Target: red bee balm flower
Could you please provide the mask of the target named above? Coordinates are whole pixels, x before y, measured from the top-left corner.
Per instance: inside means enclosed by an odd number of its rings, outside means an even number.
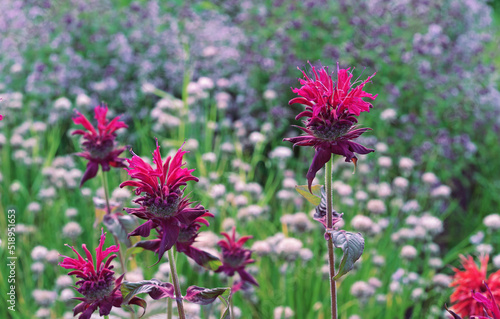
[[[302,87],[293,89],[293,92],[301,96],[290,100],[289,104],[299,103],[306,105],[306,110],[298,114],[295,118],[308,117],[304,122],[305,127],[297,127],[306,133],[301,136],[283,139],[292,143],[296,146],[313,146],[316,152],[307,175],[309,189],[318,170],[322,168],[330,159],[332,154],[344,155],[346,163],[352,161],[356,164],[357,158],[354,153],[365,154],[375,151],[352,141],[371,128],[358,128],[356,116],[364,111],[369,112],[372,105],[361,98],[367,97],[373,100],[378,96],[363,91],[364,85],[371,80],[375,73],[357,86],[352,88],[355,83],[351,83],[352,73],[347,72],[351,69],[340,69],[337,63],[337,83],[334,82],[327,68],[323,68],[318,72],[312,67],[315,79],[310,78],[303,70],[304,79],[298,79]]]
[[[84,115],[76,111],[77,116],[73,118],[73,123],[84,126],[85,130],[75,130],[72,135],[83,135],[84,141],[82,144],[85,151],[77,155],[89,160],[86,170],[81,181],[80,186],[84,184],[88,179],[95,177],[98,171],[99,165],[101,165],[103,171],[110,171],[110,166],[117,167],[125,167],[124,163],[125,159],[117,157],[125,150],[125,147],[114,149],[115,146],[116,130],[129,127],[125,123],[119,120],[120,116],[115,117],[112,121],[108,122],[106,115],[108,111],[108,106],[97,106],[94,110],[96,119],[98,124],[97,131]]]
[[[485,256],[480,257],[480,267],[479,269],[471,256],[465,257],[461,255],[462,265],[465,270],[454,269],[455,273],[451,287],[456,287],[450,298],[451,303],[455,303],[451,309],[461,316],[471,316],[479,314],[483,312],[483,308],[482,304],[484,301],[478,301],[471,292],[473,291],[486,292],[487,288],[483,283],[484,281],[491,291],[491,295],[499,301],[500,295],[500,270],[490,275],[488,279],[486,279],[489,256],[485,254]]]
[[[68,246],[76,253],[77,257],[76,259],[65,256],[63,261],[59,265],[66,269],[75,269],[67,274],[70,275],[76,275],[76,277],[82,279],[75,283],[79,287],[75,289],[85,297],[81,298],[73,298],[82,301],[73,310],[75,315],[82,313],[78,319],[88,319],[99,307],[99,312],[100,316],[108,315],[113,307],[120,307],[123,299],[119,289],[124,275],[115,280],[114,275],[113,266],[109,263],[118,256],[114,254],[106,260],[109,254],[115,252],[119,251],[119,246],[114,245],[102,251],[106,234],[102,232],[98,248],[96,248],[96,258],[95,262],[90,252],[83,243],[82,247],[87,257],[85,260],[73,247]],[[134,296],[129,304],[135,304],[143,306],[143,300]]]
[[[162,236],[158,250],[159,258],[177,242],[181,229],[190,225],[204,215],[207,211],[202,205],[189,206],[193,203],[187,198],[183,197],[184,193],[180,187],[185,186],[188,181],[199,181],[192,175],[193,169],[182,168],[183,155],[188,152],[179,149],[173,158],[168,157],[163,164],[157,140],[157,147],[153,154],[153,160],[156,165],[156,170],[132,152],[133,156],[131,160],[127,159],[130,169],[126,169],[130,176],[140,181],[128,181],[121,183],[120,187],[129,186],[134,186],[136,195],[145,194],[133,202],[140,204],[141,208],[124,208],[127,212],[147,221],[132,232],[128,236],[137,236],[148,237],[152,228],[158,228]]]
[[[244,282],[247,282],[256,286],[259,286],[254,277],[245,270],[245,266],[255,262],[251,257],[252,251],[247,249],[242,248],[246,241],[252,238],[252,236],[244,236],[237,240],[236,239],[236,234],[235,227],[233,227],[231,236],[228,234],[223,232],[221,233],[227,240],[220,240],[218,243],[222,250],[222,266],[219,267],[216,272],[223,272],[229,276],[233,276],[237,272],[243,281],[234,285],[232,292],[239,290]]]

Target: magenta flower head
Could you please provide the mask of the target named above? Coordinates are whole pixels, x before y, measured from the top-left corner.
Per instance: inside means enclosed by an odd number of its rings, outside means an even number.
[[[316,151],[307,175],[309,189],[316,174],[330,159],[332,154],[337,154],[345,157],[346,162],[353,161],[356,165],[357,158],[354,153],[365,154],[375,151],[352,141],[371,128],[358,128],[356,116],[365,111],[369,112],[372,105],[362,99],[366,97],[374,100],[377,96],[363,91],[364,85],[371,80],[375,73],[353,88],[357,81],[351,84],[352,73],[347,72],[351,69],[340,69],[337,63],[337,79],[336,83],[328,73],[328,68],[323,68],[317,72],[316,68],[312,67],[314,79],[310,78],[303,70],[304,79],[298,79],[302,87],[292,90],[300,96],[289,101],[289,105],[297,103],[306,105],[306,109],[297,115],[296,119],[307,117],[303,122],[306,127],[299,127],[305,134],[301,136],[283,139],[292,143],[296,146],[313,146]]]
[[[85,130],[81,129],[73,132],[73,135],[83,135],[84,141],[82,144],[84,152],[76,154],[88,160],[87,167],[80,184],[81,187],[87,180],[96,177],[98,170],[100,164],[103,171],[109,171],[111,167],[125,167],[124,163],[125,159],[117,157],[125,150],[125,147],[119,148],[115,148],[116,130],[129,127],[123,122],[119,120],[120,116],[115,117],[112,121],[107,121],[106,116],[109,108],[106,106],[96,106],[94,110],[97,123],[97,131],[84,115],[77,111],[73,121],[75,124],[84,126]]]
[[[66,269],[75,269],[67,274],[76,276],[81,279],[75,283],[78,287],[74,288],[85,297],[73,298],[82,301],[73,310],[75,315],[82,313],[78,319],[88,319],[99,307],[99,312],[100,316],[108,315],[113,307],[120,307],[123,299],[119,289],[124,275],[115,280],[114,275],[113,266],[109,263],[118,256],[114,254],[108,257],[110,253],[119,252],[119,246],[114,245],[103,250],[106,235],[103,231],[100,238],[99,246],[96,249],[96,257],[95,261],[85,244],[81,245],[86,255],[86,260],[72,247],[68,246],[76,253],[77,258],[72,258],[65,256],[63,261],[59,265]],[[143,301],[139,298],[135,297],[128,304],[134,304],[141,305]]]
[[[220,240],[217,244],[221,247],[222,253],[222,266],[220,266],[216,272],[223,272],[229,276],[234,276],[235,272],[237,272],[242,280],[241,282],[235,284],[232,290],[232,292],[239,290],[244,282],[247,282],[256,286],[259,286],[254,277],[245,270],[246,265],[256,262],[251,257],[252,251],[248,249],[244,249],[243,246],[253,236],[244,236],[237,240],[236,239],[236,228],[233,227],[231,236],[225,232],[220,233],[225,237],[225,240]]]
[[[173,159],[169,156],[163,163],[158,142],[156,141],[157,146],[153,154],[153,162],[157,165],[155,169],[134,153],[131,160],[127,159],[130,168],[126,169],[130,176],[138,181],[124,181],[119,187],[130,186],[136,187],[135,191],[136,195],[144,195],[133,201],[141,206],[140,208],[124,208],[127,212],[147,221],[129,234],[129,236],[137,236],[148,237],[154,227],[162,236],[158,249],[159,261],[164,253],[176,243],[183,228],[190,225],[207,212],[205,208],[198,204],[191,207],[192,202],[184,196],[184,191],[180,188],[186,185],[188,181],[199,181],[191,173],[195,170],[184,168],[183,156],[187,151],[178,150]]]

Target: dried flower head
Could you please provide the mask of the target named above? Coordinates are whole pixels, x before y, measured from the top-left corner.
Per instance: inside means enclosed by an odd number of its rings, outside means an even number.
[[[353,87],[358,82],[350,83],[353,76],[349,69],[340,69],[337,63],[337,80],[336,84],[328,72],[328,68],[323,68],[318,72],[313,66],[314,79],[309,77],[303,70],[304,79],[298,79],[302,87],[292,90],[300,96],[289,101],[289,105],[297,103],[306,105],[306,110],[298,114],[295,118],[308,117],[304,122],[305,127],[297,127],[306,133],[301,136],[283,139],[290,142],[297,146],[313,146],[316,151],[307,175],[309,189],[318,169],[322,168],[330,159],[332,154],[337,154],[345,157],[346,162],[353,161],[356,165],[357,158],[354,153],[365,154],[375,151],[353,141],[370,128],[358,128],[356,116],[364,111],[368,112],[372,105],[362,99],[366,97],[374,100],[377,96],[363,91],[364,85],[370,81],[374,74],[358,85]]]
[[[97,129],[92,125],[84,115],[77,111],[73,121],[76,125],[82,125],[85,129],[76,130],[71,134],[76,135],[82,135],[84,139],[83,146],[84,152],[76,154],[88,160],[87,167],[80,183],[81,187],[87,180],[96,177],[98,170],[100,164],[103,171],[109,171],[111,167],[125,167],[123,158],[118,157],[125,149],[125,147],[119,148],[115,148],[116,130],[129,127],[123,122],[119,120],[120,116],[115,117],[112,121],[107,121],[106,116],[109,108],[106,106],[96,106],[94,110],[97,123]]]

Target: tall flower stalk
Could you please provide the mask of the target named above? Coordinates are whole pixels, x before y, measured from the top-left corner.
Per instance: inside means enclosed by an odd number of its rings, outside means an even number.
[[[327,245],[328,249],[329,271],[330,284],[331,304],[331,308],[332,318],[337,318],[337,290],[335,278],[335,257],[333,241],[332,237],[328,235]],[[325,180],[327,200],[327,229],[333,229],[333,213],[332,200],[333,196],[332,189],[332,168],[333,156],[326,164]]]
[[[84,115],[77,111],[75,117],[73,117],[73,122],[78,125],[82,125],[84,129],[80,129],[73,132],[73,135],[83,135],[83,140],[82,147],[84,151],[76,154],[88,160],[86,170],[82,178],[80,185],[81,186],[88,180],[96,176],[100,165],[102,170],[102,181],[105,194],[106,206],[106,214],[111,214],[111,208],[109,199],[108,186],[106,172],[110,170],[110,167],[125,167],[125,159],[118,157],[125,149],[125,147],[117,148],[115,140],[117,130],[128,127],[124,122],[119,120],[121,116],[117,116],[110,121],[107,118],[108,108],[105,104],[104,106],[96,106],[94,109],[94,116],[97,122],[97,129]],[[127,271],[124,259],[119,249],[119,258],[123,273]],[[118,239],[113,233],[113,237],[117,245],[120,243]]]
[[[302,104],[307,107],[295,117],[297,119],[305,117],[304,127],[296,126],[305,133],[301,136],[283,139],[292,143],[296,146],[311,146],[315,149],[315,153],[306,176],[308,183],[307,188],[312,194],[312,183],[318,171],[326,165],[325,174],[325,198],[321,199],[317,208],[317,220],[323,224],[326,230],[325,235],[328,251],[331,303],[331,317],[337,319],[337,298],[336,279],[349,271],[364,249],[364,240],[360,235],[334,229],[334,224],[341,219],[341,215],[334,216],[332,201],[332,153],[345,157],[345,162],[353,162],[356,166],[357,160],[356,154],[366,154],[375,151],[358,144],[354,140],[371,128],[360,128],[357,124],[357,117],[363,112],[368,112],[372,106],[369,102],[364,101],[363,98],[369,98],[373,100],[378,96],[363,91],[364,86],[368,83],[375,74],[362,81],[351,83],[353,76],[349,69],[341,69],[337,63],[337,77],[336,82],[328,72],[328,68],[324,67],[318,70],[311,65],[313,76],[309,76],[303,71],[304,78],[299,80],[301,87],[292,90],[300,96],[290,100],[289,104]],[[357,251],[353,253],[343,259],[337,275],[335,271],[335,263],[334,246],[344,250]],[[349,267],[342,269],[345,265],[345,258],[350,258]],[[352,244],[356,247],[346,247]],[[347,240],[351,238],[355,240]]]

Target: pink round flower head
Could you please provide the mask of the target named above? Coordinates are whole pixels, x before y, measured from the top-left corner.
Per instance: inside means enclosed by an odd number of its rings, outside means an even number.
[[[316,68],[311,65],[314,79],[310,78],[303,70],[304,79],[298,79],[302,87],[293,89],[299,96],[289,101],[289,105],[298,103],[306,105],[306,110],[298,114],[295,118],[307,117],[303,122],[306,127],[299,127],[305,134],[301,136],[283,139],[292,143],[296,146],[313,146],[316,151],[307,175],[309,189],[318,170],[322,168],[330,159],[332,154],[337,154],[345,157],[345,161],[356,164],[357,158],[354,153],[367,154],[374,151],[363,146],[353,141],[370,128],[358,128],[356,116],[365,111],[369,112],[372,105],[362,99],[366,97],[374,100],[377,96],[363,91],[364,85],[369,82],[375,73],[357,86],[353,87],[357,82],[351,83],[353,75],[349,72],[350,68],[346,69],[340,69],[337,63],[337,79],[336,83],[328,73],[328,69],[324,67],[317,72]]]

